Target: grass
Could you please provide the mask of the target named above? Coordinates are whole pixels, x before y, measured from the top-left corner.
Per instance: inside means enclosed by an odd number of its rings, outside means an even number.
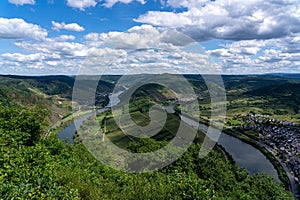
[[[133,136],[129,136],[123,133],[123,131],[119,128],[114,119],[111,112],[107,110],[107,112],[102,113],[97,116],[98,120],[102,126],[103,131],[104,129],[104,125],[106,126],[106,135],[109,139],[112,142],[118,146],[125,149],[128,147],[128,142],[139,140]],[[151,138],[155,139],[157,141],[169,141],[176,136],[180,123],[182,123],[183,129],[187,132],[194,132],[194,129],[180,120],[176,114],[168,114],[166,122],[164,126],[161,131]],[[147,114],[136,111],[130,114],[137,120],[137,125],[141,126],[142,125],[148,125],[149,119],[145,115]],[[199,132],[198,131],[198,138],[201,142],[204,138],[204,134]],[[131,132],[129,127],[126,132]],[[107,121],[104,123],[103,120]],[[158,123],[154,121],[153,123]]]

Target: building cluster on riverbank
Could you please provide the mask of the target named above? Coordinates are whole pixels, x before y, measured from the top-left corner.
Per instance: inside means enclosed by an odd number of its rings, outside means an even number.
[[[270,118],[263,118],[260,116],[253,115],[249,115],[249,117],[247,120],[247,125],[241,126],[242,130],[251,130],[256,131],[260,133],[259,137],[261,142],[265,144],[271,149],[278,154],[282,161],[284,161],[293,173],[296,180],[298,180],[298,184],[300,185],[300,127],[294,123],[281,120],[280,121]]]
[[[294,174],[295,178],[300,178],[300,132],[298,129],[289,127],[281,126],[283,127],[277,126],[272,126],[268,125],[270,126],[262,126],[261,130],[262,136],[262,141],[270,147],[277,152],[278,152]]]

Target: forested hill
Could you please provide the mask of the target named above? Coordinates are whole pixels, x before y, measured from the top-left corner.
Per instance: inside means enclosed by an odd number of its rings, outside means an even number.
[[[35,88],[48,95],[59,95],[60,97],[67,98],[71,98],[73,86],[74,84],[74,77],[60,75],[54,76],[21,76],[9,75],[3,76],[2,74],[1,79],[6,79],[6,83],[8,84],[12,84],[14,83],[19,85],[23,85],[28,88],[29,87]],[[13,85],[17,88],[18,90],[18,85]]]
[[[53,124],[62,118],[61,117],[70,113],[71,107],[70,99],[65,97],[70,97],[72,92],[73,82],[73,78],[65,76],[47,76],[43,77],[15,76],[6,76],[0,75],[0,103],[4,106],[14,107],[19,106],[36,107],[37,105],[45,107],[50,113],[48,117],[49,124]]]
[[[50,113],[48,117],[48,121],[50,122],[50,125],[55,123],[60,120],[64,116],[70,114],[71,110],[72,102],[72,95],[74,83],[76,79],[72,76],[65,76],[61,75],[53,76],[26,76],[4,75],[0,75],[0,104],[4,106],[21,106],[36,107],[37,105],[45,107]],[[107,93],[111,92],[113,88],[113,84],[105,81],[99,81],[97,90]],[[90,81],[88,76],[86,79],[81,80],[83,84],[88,85]]]
[[[270,73],[272,74],[267,74],[268,76],[279,77],[293,79],[299,79],[300,81],[300,74],[292,73],[294,74],[284,73]]]

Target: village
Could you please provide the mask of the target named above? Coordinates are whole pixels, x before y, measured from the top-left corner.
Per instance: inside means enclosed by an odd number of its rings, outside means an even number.
[[[283,163],[285,163],[291,173],[294,177],[295,180],[300,186],[300,129],[299,125],[295,124],[294,122],[290,122],[282,120],[278,120],[265,116],[253,114],[249,114],[249,115],[245,121],[247,125],[241,126],[238,128],[245,130],[251,130],[259,133],[259,141],[266,145],[274,154],[278,156]]]

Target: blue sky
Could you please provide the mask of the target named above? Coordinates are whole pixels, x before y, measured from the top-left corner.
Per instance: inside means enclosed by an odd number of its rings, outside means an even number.
[[[228,74],[255,74],[281,72],[300,73],[300,6],[297,0],[271,0],[267,2],[262,0],[253,0],[245,2],[238,0],[183,0],[179,1],[173,0],[67,0],[63,1],[53,0],[1,0],[0,5],[0,74],[50,74],[107,73],[160,73],[173,71],[180,73],[207,73],[218,72]],[[187,49],[198,49],[198,51],[187,51]]]

